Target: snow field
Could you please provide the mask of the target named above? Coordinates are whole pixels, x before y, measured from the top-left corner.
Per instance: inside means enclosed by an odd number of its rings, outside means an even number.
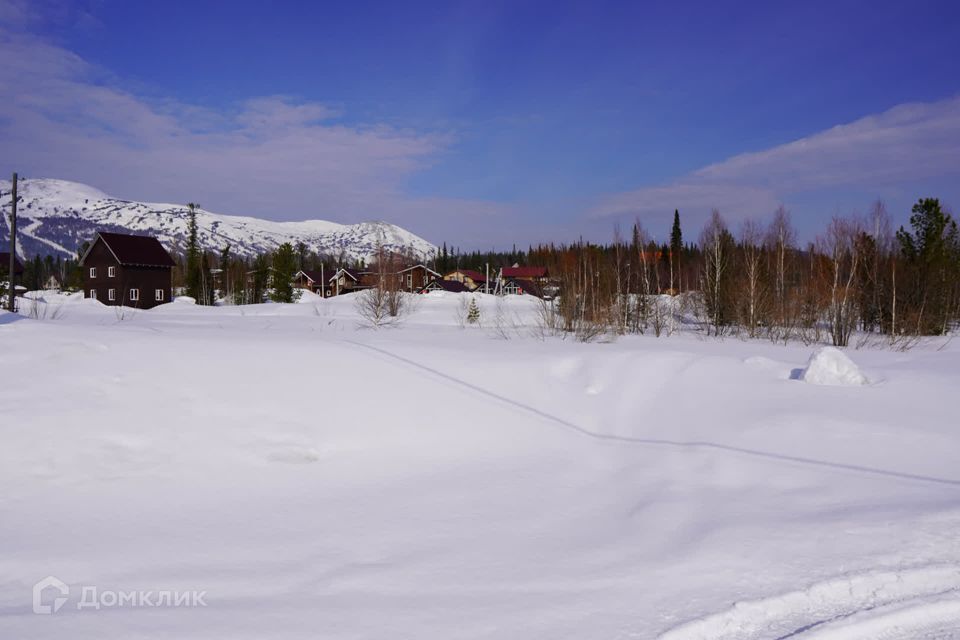
[[[730,340],[636,337],[591,345],[534,336],[535,301],[478,296],[482,327],[458,326],[459,295],[420,296],[413,314],[397,327],[375,331],[361,326],[349,296],[290,305],[203,308],[182,302],[123,315],[92,301],[48,299],[61,313],[38,320],[0,314],[0,403],[8,409],[0,423],[0,637],[447,638],[769,638],[952,637],[960,626],[956,605],[960,579],[960,436],[952,393],[960,379],[957,348],[930,344],[908,352],[848,351],[846,355],[876,383],[854,386],[806,385],[792,373],[810,359],[812,348]],[[82,584],[117,589],[206,589],[208,607],[77,610],[75,592]],[[31,613],[30,586],[49,574],[72,586],[71,600],[54,616]],[[508,331],[491,328],[499,306]]]

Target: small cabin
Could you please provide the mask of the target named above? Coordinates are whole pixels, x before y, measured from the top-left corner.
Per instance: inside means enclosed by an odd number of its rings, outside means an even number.
[[[79,262],[83,276],[85,297],[97,300],[106,305],[134,307],[148,309],[172,300],[172,268],[176,265],[173,259],[156,237],[98,232]]]

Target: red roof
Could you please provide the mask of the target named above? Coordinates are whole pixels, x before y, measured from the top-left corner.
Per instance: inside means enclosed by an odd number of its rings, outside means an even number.
[[[454,273],[458,272],[464,276],[468,277],[476,282],[486,282],[486,276],[482,273],[473,270],[463,269],[457,269]]]
[[[171,267],[175,266],[174,260],[154,236],[142,236],[103,232],[98,232],[98,236],[107,246],[121,265],[153,266],[160,267]],[[96,238],[90,246],[91,249],[96,242]]]
[[[502,270],[503,277],[508,278],[541,278],[547,276],[547,269],[544,267],[532,266],[525,266],[521,267],[504,267]]]

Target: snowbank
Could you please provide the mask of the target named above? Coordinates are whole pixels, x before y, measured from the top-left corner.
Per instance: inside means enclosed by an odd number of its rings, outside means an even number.
[[[845,353],[834,347],[823,347],[812,354],[806,367],[798,378],[811,384],[841,386],[856,386],[868,384],[869,381],[859,368]]]

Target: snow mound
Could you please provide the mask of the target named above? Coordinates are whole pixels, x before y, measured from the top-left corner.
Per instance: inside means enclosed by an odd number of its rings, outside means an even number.
[[[868,384],[869,381],[859,368],[845,353],[834,347],[823,347],[812,354],[799,379],[812,384],[842,386],[856,386]]]

